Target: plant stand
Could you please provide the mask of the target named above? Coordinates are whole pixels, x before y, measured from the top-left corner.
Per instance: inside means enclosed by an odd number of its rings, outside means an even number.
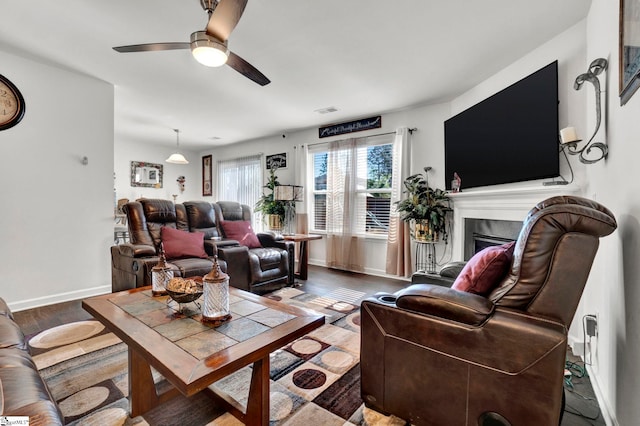
[[[421,271],[428,273],[436,273],[436,242],[432,241],[420,241],[416,240],[416,249],[415,268],[416,272]]]

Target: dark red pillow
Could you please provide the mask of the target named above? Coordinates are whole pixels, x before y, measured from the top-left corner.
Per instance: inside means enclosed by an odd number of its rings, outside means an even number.
[[[170,259],[189,258],[193,257],[204,258],[208,257],[204,247],[204,233],[200,232],[188,232],[168,227],[161,227],[161,238],[166,258]]]
[[[515,242],[511,242],[503,245],[488,247],[477,253],[468,261],[454,282],[452,288],[463,291],[485,296],[489,294],[499,283],[508,271],[512,261]]]
[[[220,223],[226,238],[237,240],[240,244],[248,247],[249,248],[258,248],[262,247],[259,240],[253,230],[249,221],[221,221]]]

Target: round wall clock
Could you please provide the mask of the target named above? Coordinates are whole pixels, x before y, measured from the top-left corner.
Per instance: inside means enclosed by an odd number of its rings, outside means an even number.
[[[0,130],[5,130],[14,126],[22,120],[25,110],[25,104],[23,96],[14,84],[2,75],[0,73]]]

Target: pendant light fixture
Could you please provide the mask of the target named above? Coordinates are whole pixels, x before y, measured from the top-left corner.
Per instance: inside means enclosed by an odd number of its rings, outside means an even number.
[[[177,152],[174,153],[169,156],[165,161],[169,163],[176,164],[189,164],[188,160],[184,157],[184,155],[180,153],[179,146],[179,129],[173,129],[176,133],[177,141]]]

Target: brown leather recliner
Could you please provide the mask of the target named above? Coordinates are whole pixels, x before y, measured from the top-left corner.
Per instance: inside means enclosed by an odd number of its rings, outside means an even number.
[[[218,246],[218,256],[227,262],[227,272],[230,277],[230,284],[235,287],[249,291],[262,293],[280,287],[284,284],[294,284],[294,243],[268,233],[258,233],[257,236],[263,248],[257,248]],[[216,217],[216,221],[219,226],[222,221],[234,221],[241,220],[251,222],[251,210],[249,206],[229,201],[218,201],[214,206]],[[224,235],[224,229],[221,233]]]
[[[529,212],[515,246],[514,256],[509,272],[486,298],[441,286],[424,284],[413,285],[393,295],[381,295],[363,301],[361,312],[361,395],[367,406],[381,412],[395,415],[416,425],[479,425],[490,424],[533,425],[558,425],[561,417],[563,394],[563,381],[568,329],[578,304],[601,238],[611,233],[618,227],[613,214],[600,204],[580,197],[561,196],[548,199],[540,203]]]

